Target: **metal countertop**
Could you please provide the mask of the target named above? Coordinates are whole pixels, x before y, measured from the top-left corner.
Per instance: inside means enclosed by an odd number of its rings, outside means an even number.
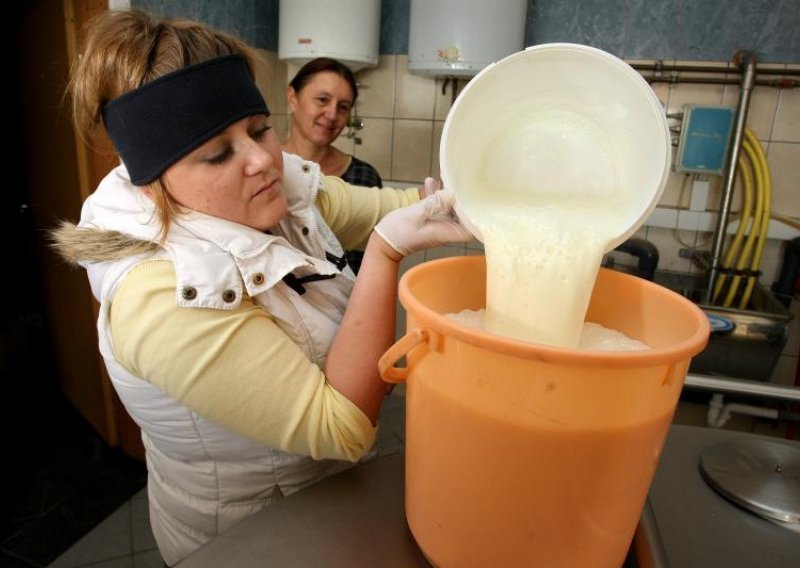
[[[403,453],[382,457],[333,477],[270,506],[204,546],[178,565],[182,568],[246,567],[264,565],[287,567],[430,567],[407,527],[403,506]],[[629,560],[641,567],[706,568],[721,566],[728,568],[788,568],[800,565],[800,534],[751,513],[726,500],[704,482],[698,470],[699,456],[704,449],[719,442],[739,438],[753,440],[773,438],[725,430],[673,425],[670,431],[634,542],[636,554]]]

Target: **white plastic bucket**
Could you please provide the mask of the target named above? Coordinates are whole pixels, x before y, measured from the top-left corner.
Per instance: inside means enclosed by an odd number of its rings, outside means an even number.
[[[615,200],[624,219],[619,235],[608,244],[609,251],[630,237],[656,206],[665,186],[671,162],[671,145],[669,129],[662,106],[649,84],[631,67],[620,59],[599,49],[577,44],[555,43],[535,46],[509,56],[485,68],[468,83],[456,100],[445,122],[440,147],[441,175],[444,185],[456,193],[459,212],[468,220],[477,213],[479,192],[492,191],[492,199],[513,201],[516,194],[533,192],[544,203],[553,196],[567,195],[586,200]]]

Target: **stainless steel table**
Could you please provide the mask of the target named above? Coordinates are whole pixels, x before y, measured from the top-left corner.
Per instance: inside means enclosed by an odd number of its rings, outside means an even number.
[[[240,523],[200,549],[178,565],[182,568],[288,567],[296,568],[375,567],[398,568],[430,566],[418,548],[407,526],[403,507],[404,491],[404,457],[401,452],[379,458],[339,474],[284,499]]]
[[[407,527],[403,507],[403,454],[399,453],[380,458],[331,478],[273,505],[243,522],[200,549],[178,566],[182,568],[250,567],[255,566],[296,567],[429,567]],[[718,566],[729,568],[794,568],[800,565],[800,535],[742,509],[721,497],[702,480],[696,467],[703,448],[736,437],[762,438],[750,434],[688,426],[672,426],[635,540],[637,553],[631,557],[630,564],[642,566],[685,568],[712,568]]]
[[[702,479],[698,467],[700,456],[705,449],[719,443],[734,440],[776,441],[776,438],[718,429],[676,425],[671,427],[659,466],[650,489],[648,501],[635,538],[639,565],[657,568],[711,568],[715,567],[736,568],[800,568],[800,534],[739,507],[721,496]],[[649,548],[654,550],[652,557],[645,551]],[[787,442],[794,445],[800,448],[800,442]]]

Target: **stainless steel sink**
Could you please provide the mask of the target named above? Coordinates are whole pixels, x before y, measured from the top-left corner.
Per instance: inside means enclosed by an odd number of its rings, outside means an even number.
[[[706,284],[705,275],[663,271],[655,271],[654,281],[694,301],[707,314],[720,317],[734,324],[730,330],[713,331],[707,348],[692,360],[690,372],[711,375],[717,375],[764,381],[768,380],[789,336],[789,326],[792,316],[767,288],[756,283],[748,309],[728,308],[700,303]]]

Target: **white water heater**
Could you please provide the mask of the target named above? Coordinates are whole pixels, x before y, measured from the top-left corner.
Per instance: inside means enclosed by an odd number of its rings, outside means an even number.
[[[328,57],[336,59],[348,65],[354,72],[365,67],[376,66],[378,61],[381,0],[279,0],[279,40],[278,59],[301,65],[317,57]]]
[[[408,56],[410,72],[438,76],[472,77],[489,64],[523,49],[528,0],[411,0]]]

